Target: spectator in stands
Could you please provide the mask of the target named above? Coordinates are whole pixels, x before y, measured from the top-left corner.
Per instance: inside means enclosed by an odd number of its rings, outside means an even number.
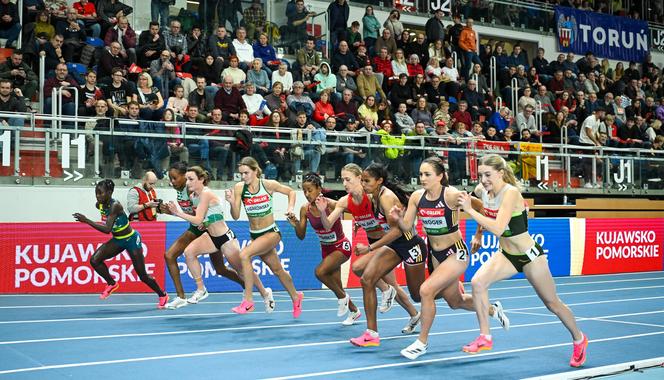
[[[174,6],[174,0],[151,0],[151,22],[163,25],[167,25],[169,18],[169,6],[173,4]]]
[[[565,115],[563,112],[559,111],[555,113],[555,117],[551,118],[546,125],[546,129],[547,133],[543,135],[542,140],[543,143],[559,144],[561,142],[560,138],[561,130],[566,126]]]
[[[411,77],[415,77],[418,75],[424,75],[424,69],[420,63],[419,61],[419,57],[415,54],[414,54],[409,57],[409,60],[407,65],[408,71],[408,75]]]
[[[129,220],[148,221],[157,221],[157,215],[160,202],[157,198],[155,186],[158,179],[154,172],[147,170],[143,177],[141,184],[130,188],[127,194],[127,209],[129,216]]]
[[[23,113],[27,111],[25,104],[21,96],[16,94],[13,88],[12,83],[9,79],[3,78],[0,81],[0,112],[19,112]],[[0,119],[0,123],[5,126],[9,125],[16,127],[22,127],[26,121],[22,118],[18,117],[13,117],[5,119]]]
[[[85,30],[89,29],[92,33],[92,37],[96,38],[100,38],[101,34],[101,27],[97,20],[98,20],[97,11],[95,5],[87,0],[81,0],[74,3],[73,7],[76,11],[79,25]]]
[[[393,9],[386,20],[383,24],[383,27],[389,31],[391,36],[400,36],[404,29],[403,25],[400,20],[400,13],[398,9]]]
[[[539,136],[539,132],[535,121],[534,112],[534,108],[530,105],[526,105],[523,110],[523,111],[518,113],[516,117],[516,123],[515,125],[519,132],[523,131],[524,129],[528,129],[533,136]]]
[[[21,24],[18,15],[18,10],[17,5],[7,0],[0,0],[0,38],[6,39],[5,48],[13,47],[14,44],[17,40],[21,30]]]
[[[537,54],[535,58],[533,58],[532,65],[536,70],[538,75],[539,75],[540,79],[543,83],[547,83],[551,79],[551,75],[549,73],[549,64],[548,60],[544,57],[545,49],[540,46],[537,51]]]
[[[55,34],[55,30],[54,26],[50,23],[50,15],[47,10],[43,10],[38,13],[33,32],[35,38],[36,46],[36,51],[40,51],[43,50],[43,46],[50,40],[52,39]],[[34,54],[35,52],[30,50],[29,47],[25,46],[26,52],[31,52]]]
[[[373,61],[373,65],[376,69],[375,75],[377,76],[379,83],[384,83],[394,76],[392,69],[392,63],[391,58],[386,47],[382,47],[379,51],[378,56],[374,57]]]
[[[585,95],[582,90],[576,92],[576,109],[569,111],[575,114],[575,119],[580,121],[585,120],[590,113],[588,110],[588,106],[587,101]]]
[[[594,92],[595,93],[599,92],[599,88],[596,82],[595,73],[593,72],[589,72],[586,76],[586,78],[583,84],[584,88],[583,89],[585,93],[590,93]],[[581,75],[578,76],[581,77]]]
[[[526,59],[525,54],[523,54],[521,46],[517,44],[513,46],[512,54],[508,58],[508,65],[518,67],[523,65],[524,69],[529,67],[528,63]]]
[[[305,43],[302,48],[298,50],[297,55],[297,62],[300,67],[307,65],[317,67],[321,64],[321,59],[318,53],[315,49],[315,38],[311,36],[308,36]]]
[[[377,96],[379,101],[387,98],[376,78],[373,72],[373,68],[369,65],[364,67],[361,73],[357,78],[358,92],[361,97],[366,100],[369,95]]]
[[[468,18],[459,38],[459,48],[463,53],[463,59],[464,63],[461,76],[465,78],[468,78],[473,63],[481,64],[478,53],[477,46],[477,36],[473,28],[474,21],[472,18]]]
[[[467,80],[467,87],[463,90],[463,94],[462,98],[467,102],[469,112],[473,120],[478,120],[480,114],[487,116],[490,114],[490,110],[484,104],[484,96],[477,91],[477,82],[473,79]]]
[[[314,80],[316,84],[316,93],[320,94],[324,90],[334,91],[336,88],[336,77],[331,71],[329,64],[326,62],[322,62],[320,67],[320,71],[315,75]]]
[[[354,57],[355,57],[355,61],[356,61],[359,68],[365,67],[367,65],[371,65],[371,58],[368,53],[367,50],[366,46],[360,45],[357,50]]]
[[[380,52],[382,48],[386,48],[388,53],[389,57],[394,57],[397,49],[396,42],[391,32],[388,28],[385,28],[382,33],[381,37],[376,40],[375,47],[375,52]]]
[[[638,116],[644,117],[645,113],[642,107],[642,105],[641,101],[636,100],[638,101],[632,101],[631,105],[629,106],[625,109],[626,115],[629,118],[635,118]]]
[[[259,58],[255,58],[252,63],[251,68],[247,73],[247,81],[251,82],[255,85],[255,89],[257,93],[264,96],[268,94],[271,86],[271,83],[265,70],[263,70],[263,61]]]
[[[264,98],[267,103],[267,105],[272,112],[273,113],[280,113],[279,122],[284,125],[287,121],[286,113],[288,109],[286,102],[286,95],[283,91],[283,87],[282,83],[277,81],[273,83],[272,88],[272,92]],[[273,122],[275,118],[271,118],[269,123]]]
[[[273,46],[269,44],[268,37],[267,33],[261,32],[257,40],[252,45],[254,56],[256,58],[260,58],[263,64],[271,70],[269,71],[273,71],[277,70],[280,64],[284,63],[288,65],[288,61],[281,61],[277,59],[276,52]]]
[[[78,93],[79,99],[78,115],[85,116],[94,116],[96,113],[96,105],[98,100],[103,100],[103,94],[99,87],[96,86],[97,82],[97,75],[93,70],[89,70],[85,76],[85,84],[81,86]]]
[[[342,96],[342,100],[334,104],[335,115],[342,120],[348,120],[352,117],[357,120],[359,120],[358,108],[358,104],[353,98],[353,92],[349,89],[344,89]]]
[[[295,0],[295,11],[289,14],[287,8],[287,26],[289,27],[291,36],[286,40],[294,42],[299,45],[303,45],[307,39],[307,35],[306,24],[311,17],[315,16],[315,12],[310,12],[305,9],[304,2],[303,0]]]
[[[30,99],[35,95],[38,84],[37,81],[37,76],[27,64],[23,60],[23,52],[20,50],[14,50],[10,58],[0,65],[0,79],[6,79],[10,81],[14,89],[19,89],[23,97]]]
[[[133,8],[117,0],[97,0],[96,5],[97,9],[97,13],[100,19],[101,24],[102,34],[106,35],[108,29],[115,27],[120,22],[122,18],[127,16],[133,12]],[[135,34],[134,35],[134,48],[136,43]]]
[[[449,127],[451,119],[451,116],[449,112],[449,102],[445,101],[446,100],[441,100],[433,116],[433,120],[435,125],[444,124]]]
[[[441,84],[439,76],[434,76],[431,81],[425,84],[425,88],[427,95],[427,100],[431,110],[435,109],[440,102],[440,101],[445,99],[444,95],[444,88]]]
[[[347,36],[347,41],[352,52],[355,53],[360,45],[365,45],[362,39],[362,35],[359,33],[360,25],[358,21],[353,21],[350,28],[346,30]]]
[[[160,59],[152,61],[150,65],[150,74],[154,83],[155,87],[159,89],[162,94],[170,94],[170,89],[181,82],[179,78],[176,77],[175,72],[175,68],[171,60],[171,53],[167,50],[163,50],[160,55]]]
[[[482,73],[483,69],[480,64],[473,64],[473,72],[470,77],[475,80],[474,76],[476,75],[477,86],[477,90],[485,97],[487,101],[493,100],[493,89],[490,88],[487,81],[487,77]]]
[[[399,77],[402,73],[408,75],[408,68],[403,49],[398,49],[395,56],[391,62],[392,72],[394,77]]]
[[[234,85],[233,79],[231,76],[223,77],[222,87],[216,94],[214,101],[215,107],[221,109],[224,120],[231,124],[237,124],[240,110],[246,109],[246,106],[242,98],[238,89]]]
[[[463,100],[458,103],[458,108],[452,115],[452,124],[457,125],[455,124],[462,123],[465,125],[465,131],[469,131],[472,126],[472,117],[468,110],[468,105],[466,101]]]
[[[228,67],[222,71],[221,76],[222,78],[229,77],[233,78],[233,83],[234,87],[241,88],[246,79],[246,73],[238,66],[240,65],[238,57],[232,55],[229,59],[229,67]]]
[[[63,63],[56,64],[55,77],[47,78],[44,85],[44,94],[45,102],[44,109],[47,113],[51,111],[53,102],[53,93],[52,91],[54,88],[61,89],[62,97],[62,114],[69,115],[75,115],[74,93],[70,90],[63,88],[73,87],[77,87],[78,85],[74,78],[68,73],[67,65]]]
[[[109,48],[103,50],[98,69],[98,73],[101,83],[107,84],[111,82],[112,78],[111,79],[112,70],[119,67],[125,75],[129,66],[129,61],[126,55],[122,56],[122,49],[120,43],[116,41],[110,43]]]
[[[173,20],[170,24],[170,29],[165,31],[162,33],[165,45],[165,49],[170,53],[171,58],[175,59],[177,55],[173,48],[179,47],[181,52],[184,54],[188,53],[187,39],[185,35],[181,31],[181,23],[177,20]]]
[[[348,68],[344,65],[340,66],[338,74],[336,74],[336,93],[338,98],[340,99],[342,94],[343,94],[344,90],[348,89],[354,92],[357,91],[357,86],[353,77],[349,75]]]
[[[597,108],[594,113],[588,116],[583,122],[581,127],[580,140],[580,145],[593,146],[599,146],[601,145],[597,139],[597,135],[600,128],[603,124],[604,119],[605,115],[605,110],[602,108]]]
[[[112,82],[104,90],[104,96],[109,107],[115,116],[123,116],[127,115],[127,107],[128,103],[137,99],[134,88],[130,84],[124,77],[122,69],[118,68],[114,68],[112,71]]]
[[[243,13],[243,19],[247,32],[248,38],[252,40],[256,39],[256,35],[265,31],[266,19],[266,15],[260,0],[252,0],[251,6],[246,8]]]
[[[587,107],[587,112],[592,113],[593,113],[596,108],[602,106],[602,102],[598,100],[597,94],[595,92],[591,92],[588,94]]]
[[[624,144],[628,147],[641,147],[643,142],[641,134],[639,129],[636,125],[634,118],[627,118],[625,124],[618,127],[617,136],[620,143]]]
[[[280,82],[283,92],[289,93],[292,89],[293,81],[293,77],[291,72],[287,70],[287,66],[285,62],[280,62],[278,70],[273,71],[271,83],[273,87],[275,83]]]
[[[421,97],[416,100],[416,106],[411,112],[411,117],[415,123],[423,122],[425,126],[430,128],[433,127],[433,117],[429,109],[429,105],[425,97]]]
[[[625,70],[623,75],[626,79],[630,81],[633,80],[637,80],[641,78],[641,74],[637,68],[637,66],[636,62],[630,60],[629,64],[628,69]]]
[[[395,122],[401,132],[407,134],[415,127],[415,123],[411,117],[407,112],[407,107],[405,103],[399,103],[397,111],[394,115]]]
[[[226,28],[223,26],[219,26],[216,30],[216,34],[211,35],[208,40],[208,48],[210,53],[218,62],[224,66],[227,66],[229,58],[236,55],[235,49],[231,38],[227,34]]]
[[[249,125],[256,126],[264,126],[269,120],[269,115],[272,113],[263,97],[260,94],[256,93],[256,88],[254,82],[247,82],[245,89],[246,93],[242,97],[243,101],[244,101],[249,118]]]
[[[312,135],[311,139],[315,142],[314,135],[321,135],[325,136],[324,132],[320,125],[308,119],[307,114],[303,111],[298,111],[296,117],[295,121],[291,126],[291,128],[303,130],[308,130]],[[320,145],[306,144],[304,147],[304,161],[309,162],[309,170],[312,172],[318,172],[318,168],[320,163],[321,153],[319,149]],[[300,172],[302,166],[302,160],[298,159],[293,161],[295,173]]]
[[[62,47],[64,41],[64,37],[60,34],[56,34],[49,42],[45,44],[44,48],[45,56],[45,68],[48,73],[53,72],[56,68],[59,63],[66,63],[66,62],[63,56]]]
[[[509,69],[509,59],[507,55],[504,51],[504,48],[502,44],[497,44],[494,50],[493,55],[496,59],[496,67],[499,72],[506,71]]]
[[[505,130],[509,127],[511,122],[510,115],[510,109],[504,106],[492,114],[488,121],[488,125],[494,125],[499,133],[503,134]]]
[[[201,113],[202,112],[207,115],[211,112],[214,107],[214,96],[216,92],[214,94],[210,91],[206,91],[206,82],[205,78],[200,76],[196,78],[196,89],[190,92],[187,99],[189,105],[196,105]]]
[[[137,103],[139,104],[140,112],[140,118],[143,120],[160,120],[163,114],[163,110],[164,102],[162,94],[168,92],[161,92],[159,88],[156,84],[153,87],[153,79],[148,73],[141,73],[138,78],[137,91]]]
[[[188,50],[186,54],[190,56],[192,64],[195,66],[201,65],[204,61],[207,55],[208,47],[200,26],[194,25],[191,30],[187,35],[187,44]]]
[[[541,115],[543,118],[543,122],[548,117],[554,114],[556,110],[554,108],[554,102],[551,97],[550,93],[547,90],[546,86],[542,85],[538,87],[538,91],[534,98],[535,102],[541,102]]]
[[[369,95],[364,102],[358,109],[358,114],[360,119],[365,120],[369,117],[371,118],[374,124],[378,124],[378,107],[375,96]]]
[[[173,88],[173,96],[169,97],[166,105],[166,109],[170,109],[176,116],[181,117],[184,115],[188,106],[188,99],[184,97],[184,88],[180,85],[178,85]]]
[[[153,20],[149,25],[149,30],[141,32],[138,43],[137,52],[137,61],[140,67],[148,67],[152,61],[160,59],[160,53],[166,49],[164,38],[162,36],[159,29],[159,23]],[[159,2],[163,0],[152,0],[153,6],[155,2]]]
[[[329,24],[330,42],[333,47],[337,45],[340,40],[347,40],[346,31],[348,27],[348,23],[350,12],[349,4],[344,0],[334,0],[327,8]]]
[[[571,70],[574,75],[575,76],[579,74],[578,66],[576,64],[574,60],[574,54],[570,52],[571,53],[567,53],[566,60],[562,63],[565,70]]]
[[[445,61],[445,65],[442,69],[442,74],[441,79],[445,86],[445,93],[448,100],[451,96],[458,99],[458,93],[460,89],[460,86],[458,82],[459,78],[459,74],[458,70],[454,66],[454,60],[450,57]]]
[[[231,150],[231,145],[230,141],[208,140],[210,158],[215,162],[216,172],[213,167],[213,172],[217,179],[224,179],[224,171],[226,175],[225,179],[232,180],[234,164],[231,162],[227,164],[229,158],[233,159],[233,154]],[[214,125],[221,126],[228,125],[223,119],[222,110],[215,108],[211,111],[209,123]],[[225,137],[233,137],[233,131],[225,128],[220,128],[207,133],[208,136]]]
[[[399,76],[399,80],[392,87],[390,93],[390,100],[393,105],[398,105],[402,103],[406,104],[408,108],[412,108],[415,104],[412,96],[412,91],[411,87],[408,82],[408,75],[402,72]]]
[[[123,59],[127,59],[130,64],[136,63],[136,35],[134,30],[129,25],[128,19],[124,16],[118,17],[117,25],[109,29],[106,33],[104,41],[106,46],[112,46],[112,42],[117,42],[120,47],[120,51],[116,55],[120,55]]]
[[[240,63],[240,68],[245,71],[249,68],[254,58],[254,51],[252,46],[246,38],[247,33],[245,27],[239,27],[236,32],[236,37],[232,42],[236,52],[238,58]],[[271,75],[271,72],[268,73]]]
[[[365,13],[362,19],[364,43],[368,47],[370,56],[375,54],[373,50],[376,41],[378,37],[378,33],[380,30],[380,24],[374,14],[374,10],[372,6],[368,5],[365,9]]]
[[[331,65],[332,63],[332,71],[336,73],[341,65],[345,65],[349,70],[349,75],[353,76],[355,71],[359,69],[358,63],[353,55],[349,50],[348,45],[346,41],[340,41],[338,51],[333,55]]]
[[[434,11],[434,15],[429,19],[427,21],[425,25],[425,33],[427,37],[427,43],[431,44],[437,41],[441,41],[445,39],[445,27],[442,20],[444,15],[443,10],[440,8]]]
[[[67,19],[63,22],[64,26],[60,31],[62,33],[64,40],[62,50],[63,54],[62,55],[66,62],[79,62],[80,54],[85,43],[86,37],[86,32],[77,21],[77,11],[73,8],[69,8],[67,12]]]
[[[593,68],[590,62],[594,59],[593,52],[589,51],[587,51],[584,56],[585,57],[580,58],[576,63],[576,65],[580,73],[583,73],[587,75],[587,74],[591,72]]]
[[[337,120],[333,118],[335,114],[334,109],[330,101],[330,95],[332,90],[328,89],[324,89],[320,94],[320,99],[315,104],[314,110],[313,114],[312,119],[320,124],[321,123],[326,123],[330,119],[334,119],[335,125]]]

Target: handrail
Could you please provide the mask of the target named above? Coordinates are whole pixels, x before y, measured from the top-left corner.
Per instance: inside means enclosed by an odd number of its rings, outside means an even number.
[[[38,90],[39,96],[39,112],[44,114],[44,87],[46,74],[45,73],[45,53],[43,50],[39,55],[39,92]]]
[[[512,103],[512,114],[516,117],[518,109],[518,90],[519,92],[518,82],[517,78],[512,78],[511,83],[510,91]]]
[[[541,101],[537,100],[536,103],[535,113],[535,117],[537,128],[539,132],[539,142],[542,143],[543,139],[542,132],[543,134],[543,127],[542,118],[543,114],[542,109],[542,105]]]
[[[499,110],[502,106],[502,103],[503,101],[501,96],[496,96],[495,99],[495,112],[499,112]]]
[[[492,55],[490,59],[490,71],[489,69],[490,77],[490,88],[492,92],[493,92],[497,91],[496,90],[497,68],[496,57]]]
[[[457,59],[458,61],[458,55],[456,51],[453,51],[451,56],[453,60],[453,68],[458,70],[458,64]]]

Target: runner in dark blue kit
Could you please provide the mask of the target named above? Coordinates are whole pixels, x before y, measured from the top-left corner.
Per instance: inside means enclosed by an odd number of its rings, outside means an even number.
[[[131,259],[134,267],[141,281],[150,287],[159,297],[158,308],[163,310],[168,300],[168,295],[162,290],[154,279],[146,271],[140,234],[132,228],[121,203],[112,198],[114,187],[114,182],[108,178],[97,183],[95,190],[97,200],[96,207],[100,211],[103,224],[96,223],[79,213],[73,213],[75,220],[84,223],[105,234],[112,233],[112,238],[98,248],[90,259],[90,264],[93,268],[108,284],[99,298],[106,299],[119,288],[119,284],[110,274],[104,261],[114,257],[126,249]]]

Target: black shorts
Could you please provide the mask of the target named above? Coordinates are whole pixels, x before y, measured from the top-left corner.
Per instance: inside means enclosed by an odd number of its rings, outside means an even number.
[[[395,251],[406,265],[417,265],[425,262],[427,255],[426,244],[420,236],[416,235],[409,239],[403,235],[387,245],[390,248]]]
[[[429,243],[428,248],[429,254],[437,260],[439,264],[441,263],[449,257],[453,255],[460,261],[467,261],[469,251],[466,244],[463,240],[459,240],[452,245],[442,250],[434,250]]]
[[[192,224],[190,224],[188,229],[186,230],[188,231],[195,235],[195,237],[199,237],[205,233],[207,231],[198,229],[198,227]]]
[[[523,272],[523,267],[535,260],[538,257],[545,254],[542,248],[539,244],[535,243],[535,245],[529,249],[526,253],[514,254],[507,253],[504,249],[501,248],[501,252],[512,264],[519,273]]]
[[[236,238],[236,237],[233,231],[229,228],[226,233],[220,236],[214,236],[210,235],[211,238],[216,248],[219,249],[227,242],[232,240]]]

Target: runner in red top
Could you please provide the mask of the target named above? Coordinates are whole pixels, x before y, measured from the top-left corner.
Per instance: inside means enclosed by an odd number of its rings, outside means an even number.
[[[322,194],[322,181],[319,175],[315,173],[309,173],[304,178],[302,185],[305,196],[308,202],[301,207],[299,220],[293,212],[287,215],[289,223],[295,228],[297,237],[301,240],[305,239],[307,219],[320,239],[322,257],[322,261],[315,271],[316,277],[332,291],[338,299],[338,311],[337,316],[341,317],[347,314],[350,309],[351,315],[342,324],[351,326],[354,322],[352,315],[360,314],[358,308],[354,305],[349,296],[344,290],[341,278],[341,266],[351,257],[351,244],[345,236],[340,219],[335,221],[331,229],[327,229],[323,226],[319,210],[313,205],[315,201]],[[335,208],[336,202],[328,198],[328,214]]]

